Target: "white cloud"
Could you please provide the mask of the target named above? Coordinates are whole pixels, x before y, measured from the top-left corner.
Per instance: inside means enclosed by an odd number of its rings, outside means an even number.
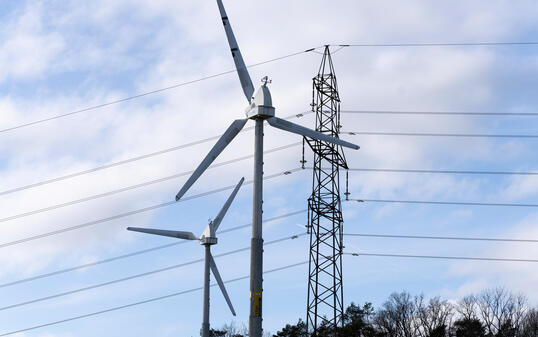
[[[458,287],[454,294],[459,297],[488,288],[499,286],[504,286],[508,289],[514,292],[520,292],[528,296],[532,303],[538,303],[538,291],[535,286],[538,281],[538,270],[533,262],[493,262],[489,263],[471,262],[462,264],[454,265],[451,271],[458,276],[465,276],[466,281]],[[535,243],[515,243],[511,244],[499,243],[483,249],[479,256],[520,259],[532,259],[538,255],[538,249]],[[533,239],[538,238],[538,214],[535,213],[528,216],[525,220],[509,229],[505,230],[501,235],[506,238],[525,239]]]
[[[506,198],[510,200],[516,200],[538,195],[538,176],[515,176],[510,183],[503,192]]]
[[[30,5],[24,10],[23,14],[5,22],[0,30],[0,36],[2,40],[0,44],[0,83],[10,80],[30,80],[38,78],[46,74],[65,47],[63,37],[56,32],[47,32],[42,25],[43,17],[42,7],[38,5]]]
[[[23,93],[0,90],[0,125],[7,127],[231,69],[233,65],[214,2],[160,0],[156,1],[107,1],[56,3],[53,16],[44,5],[12,18],[0,34],[7,37],[0,46],[0,84],[13,85],[38,79],[38,88],[24,87]],[[78,115],[0,135],[1,190],[15,187],[219,134],[233,119],[242,117],[245,104],[235,73],[222,77]],[[326,43],[497,41],[523,38],[535,22],[537,6],[533,1],[491,3],[459,1],[450,3],[351,1],[341,2],[280,0],[269,2],[226,1],[228,13],[248,64]],[[497,70],[513,63],[517,66],[520,54],[499,57],[498,51],[490,48],[434,48],[430,49],[350,48],[333,55],[344,109],[459,110],[491,109],[502,88]],[[509,166],[534,152],[516,141],[499,149],[510,154],[498,159],[499,147],[489,140],[363,137],[344,136],[362,146],[358,153],[345,152],[351,167],[424,168],[456,167],[501,161]],[[0,259],[3,276],[29,275],[53,266],[65,266],[99,258],[139,242],[124,233],[125,224],[150,225],[160,213],[155,212],[60,235],[7,249]],[[192,169],[211,146],[211,142],[176,152],[56,184],[1,197],[4,217]],[[172,199],[184,177],[169,182],[3,224],[3,242],[45,232]],[[486,179],[395,174],[351,174],[350,188],[356,195],[424,199],[478,198],[493,194]],[[267,73],[273,80],[271,88],[279,117],[310,109],[311,77],[315,74],[320,58],[318,54],[308,54],[250,69],[254,83]],[[343,115],[346,130],[470,132],[484,129],[484,121],[465,117],[391,117]],[[294,199],[309,195],[309,183],[297,190],[293,182],[311,179],[293,176],[273,181],[266,190],[268,214],[293,210]],[[520,290],[529,286],[534,277],[518,279],[530,270],[525,267],[480,273],[476,264],[469,273],[474,279],[460,286],[457,294],[495,283],[498,278]],[[193,188],[193,193],[235,183],[239,175],[252,176],[250,160],[208,172]],[[296,148],[269,155],[266,161],[266,174],[298,166],[300,151]],[[252,153],[252,130],[238,136],[218,161]],[[536,180],[515,179],[504,193],[512,199],[535,195]],[[300,138],[266,128],[266,148],[294,142]],[[180,212],[191,209],[210,209],[207,201],[199,200],[176,206],[181,217],[166,224],[183,223],[195,216]],[[531,225],[512,234],[529,236],[534,232]],[[396,207],[377,214],[379,218],[399,211]],[[296,121],[311,126],[312,114]],[[271,235],[279,232],[276,222],[267,227]],[[529,256],[527,251],[510,251],[511,255]],[[239,209],[250,209],[247,196]],[[503,101],[506,106],[520,106],[520,102]],[[462,213],[467,221],[475,220],[472,214]],[[213,214],[200,214],[196,220],[205,219]],[[238,218],[248,216],[236,210]]]

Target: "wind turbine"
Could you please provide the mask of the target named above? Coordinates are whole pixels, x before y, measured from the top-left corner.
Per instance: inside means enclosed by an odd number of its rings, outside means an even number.
[[[127,230],[157,235],[172,237],[187,240],[198,240],[200,244],[205,247],[204,272],[203,303],[203,319],[201,333],[201,337],[209,337],[209,331],[210,327],[209,320],[209,311],[210,301],[209,297],[210,277],[210,268],[233,315],[236,316],[236,314],[221,277],[214,260],[211,254],[210,247],[218,242],[216,235],[217,230],[228,209],[235,197],[245,178],[241,178],[215,219],[209,222],[201,236],[198,238],[191,232],[153,229],[133,227],[128,227]]]
[[[262,337],[262,299],[263,247],[262,231],[263,163],[263,122],[266,121],[272,126],[279,129],[311,138],[354,149],[360,148],[356,145],[304,127],[276,117],[268,84],[270,82],[266,76],[262,80],[263,85],[254,93],[254,88],[252,82],[228,19],[222,0],[216,0],[220,13],[231,52],[243,91],[249,104],[245,110],[246,118],[234,120],[232,123],[199,165],[183,186],[176,196],[176,201],[180,200],[188,190],[218,156],[231,142],[243,128],[249,119],[255,120],[254,160],[253,209],[250,274],[250,298],[249,337]]]

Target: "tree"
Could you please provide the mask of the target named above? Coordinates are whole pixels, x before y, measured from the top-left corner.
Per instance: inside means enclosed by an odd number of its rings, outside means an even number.
[[[483,325],[480,320],[476,318],[471,318],[465,317],[461,319],[456,321],[455,321],[451,329],[450,335],[456,337],[482,337],[486,336],[485,333],[485,329]]]
[[[243,323],[241,327],[238,327],[234,321],[232,321],[232,322],[228,324],[224,324],[220,330],[218,330],[210,329],[210,337],[243,337],[247,336],[248,332],[247,328]]]
[[[417,319],[417,312],[415,304],[409,293],[404,291],[404,292],[391,294],[388,300],[383,304],[382,308],[378,311],[374,317],[374,325],[381,336],[388,337],[415,337],[419,335],[419,325]]]
[[[521,322],[525,315],[527,299],[521,295],[514,295],[503,288],[487,289],[477,296],[477,305],[480,318],[484,324],[488,336],[505,337],[509,337],[517,335]]]
[[[212,337],[224,337],[226,335],[226,331],[222,330],[215,330],[211,328],[209,332],[209,336]]]
[[[417,312],[417,318],[420,324],[420,335],[424,337],[446,337],[448,328],[451,323],[453,315],[453,306],[445,300],[446,301],[441,301],[439,297],[435,297],[429,300],[428,304],[425,303],[423,295],[415,298],[415,305]]]
[[[538,337],[538,308],[532,309],[527,312],[521,323],[521,327],[518,334],[518,337]]]
[[[300,318],[298,322],[296,325],[292,325],[288,324],[280,331],[275,335],[272,336],[274,337],[307,337],[308,335],[305,322],[303,322]]]
[[[455,308],[456,312],[461,316],[462,320],[471,321],[469,320],[477,319],[477,311],[478,301],[475,295],[470,295],[466,296],[459,301],[458,302]]]
[[[352,303],[346,310],[343,317],[343,328],[339,329],[339,336],[352,337],[366,337],[375,336],[375,330],[370,322],[372,317],[374,314],[374,309],[371,303],[365,303],[362,308]]]

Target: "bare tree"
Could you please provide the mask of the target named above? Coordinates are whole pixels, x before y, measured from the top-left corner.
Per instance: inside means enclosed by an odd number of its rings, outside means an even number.
[[[468,320],[472,320],[477,318],[477,313],[478,307],[477,300],[476,296],[472,295],[468,295],[461,299],[456,305],[455,309],[460,316],[460,319]]]
[[[532,309],[527,312],[521,323],[521,327],[518,333],[518,337],[538,337],[538,308]]]
[[[224,332],[224,333],[223,337],[242,337],[247,336],[248,332],[248,330],[245,324],[241,322],[241,326],[239,326],[233,321],[228,324],[224,324],[221,329],[220,331]]]
[[[415,303],[408,292],[392,293],[388,299],[374,317],[374,324],[379,330],[382,336],[391,337],[414,337],[418,336],[419,330],[419,326],[417,318],[417,311]]]
[[[483,291],[477,298],[477,304],[479,315],[485,326],[487,334],[491,336],[515,336],[522,320],[525,315],[527,299],[521,295],[514,295],[503,288],[496,288]]]
[[[446,336],[447,333],[452,321],[454,311],[452,305],[446,301],[441,301],[439,297],[435,297],[429,300],[427,304],[426,304],[422,295],[415,298],[415,305],[417,312],[417,317],[420,324],[420,328],[419,330],[420,336],[427,337],[441,337]]]

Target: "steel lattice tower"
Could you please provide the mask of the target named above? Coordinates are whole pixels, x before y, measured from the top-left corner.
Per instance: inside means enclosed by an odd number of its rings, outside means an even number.
[[[342,269],[343,235],[343,220],[341,208],[339,173],[340,168],[347,169],[347,163],[341,147],[322,141],[306,139],[314,153],[313,172],[313,185],[312,194],[308,200],[308,223],[307,227],[310,234],[309,272],[308,287],[307,312],[307,327],[311,336],[319,336],[336,335],[337,328],[343,325],[343,278]],[[326,45],[318,74],[313,80],[312,111],[316,113],[315,131],[338,137],[340,125],[340,100],[337,83],[329,47]],[[324,325],[323,334],[320,329],[320,325]]]

